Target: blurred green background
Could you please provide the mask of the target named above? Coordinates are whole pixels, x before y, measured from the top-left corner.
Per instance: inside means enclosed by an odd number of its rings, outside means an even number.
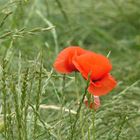
[[[10,73],[17,73],[17,68],[20,52],[22,58],[21,63],[23,70],[31,64],[29,62],[37,58],[39,52],[43,52],[43,64],[45,69],[49,72],[51,69],[54,61],[59,51],[68,46],[75,45],[106,55],[111,51],[110,57],[113,67],[112,74],[118,82],[118,86],[108,95],[101,97],[101,102],[102,104],[100,108],[96,113],[96,118],[95,122],[96,128],[96,136],[97,140],[140,140],[140,108],[139,110],[140,102],[140,26],[140,0],[61,0],[0,0],[0,62],[2,62],[8,48],[10,47],[11,58],[10,63]],[[52,80],[42,96],[41,103],[61,105],[57,98],[55,92],[62,88],[60,86],[60,80],[62,83],[62,78],[52,78]],[[73,74],[65,80],[68,84],[65,89],[65,93],[62,98],[65,98],[65,106],[73,109],[77,108],[76,104],[79,99],[77,97],[77,89],[72,87],[75,86],[74,81],[69,79],[75,78]],[[56,133],[62,136],[57,138],[61,140],[66,140],[69,122],[66,119],[61,125],[56,127]],[[57,119],[60,114],[47,111],[43,113],[43,120],[52,121]],[[78,84],[78,96],[83,92],[85,84],[78,74],[77,86]],[[90,117],[90,112],[84,112],[86,117]],[[81,135],[78,136],[76,140],[80,139]],[[62,95],[58,92],[61,98]],[[40,139],[45,139],[45,137]]]

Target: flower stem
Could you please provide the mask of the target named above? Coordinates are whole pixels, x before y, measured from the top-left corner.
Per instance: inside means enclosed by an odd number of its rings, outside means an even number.
[[[92,121],[93,128],[92,129],[93,140],[97,139],[95,137],[95,110],[93,108],[92,113],[92,118],[93,116]]]
[[[84,94],[79,105],[79,109],[78,107],[76,117],[74,123],[72,127],[72,130],[70,140],[74,139],[73,138],[75,129],[79,116],[82,105],[82,104],[87,93],[88,85],[89,87],[89,81],[91,80],[88,80],[86,86]]]

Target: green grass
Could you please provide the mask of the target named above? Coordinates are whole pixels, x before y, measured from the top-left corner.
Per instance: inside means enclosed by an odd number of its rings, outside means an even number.
[[[84,1],[76,0],[26,0],[0,0],[0,140],[81,140],[139,140],[140,138],[140,101],[140,38],[140,9],[140,1],[136,0],[99,0],[88,0]],[[106,55],[111,51],[109,58],[112,62],[113,67],[112,74],[118,82],[118,86],[109,94],[101,97],[101,107],[95,112],[85,107],[84,103],[78,104],[86,92],[86,81],[77,73],[64,76],[55,72],[52,66],[58,52],[69,45],[79,45],[84,48]]]

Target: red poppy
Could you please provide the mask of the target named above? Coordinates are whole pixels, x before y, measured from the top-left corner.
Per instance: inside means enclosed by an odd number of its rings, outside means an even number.
[[[102,76],[102,79],[95,81],[94,80],[90,82],[90,84],[88,88],[88,90],[91,94],[99,96],[104,95],[111,91],[116,85],[117,83],[114,79],[110,74],[106,74],[103,78]]]
[[[54,66],[55,70],[61,73],[66,74],[71,73],[73,71],[77,71],[77,69],[73,63],[72,62],[73,58],[76,56],[80,56],[82,54],[86,53],[87,51],[77,46],[72,46],[68,47],[61,51],[58,55],[54,63]]]
[[[89,73],[90,75],[90,84],[88,90],[91,94],[98,96],[104,95],[111,91],[116,85],[116,81],[113,78],[109,73],[111,71],[112,67],[112,66],[108,58],[100,54],[97,54],[90,51],[85,50],[77,46],[70,46],[72,47],[68,47],[60,52],[55,61],[54,66],[54,67],[58,72],[66,74],[70,73],[74,71],[79,71],[87,81]]]
[[[90,84],[88,90],[91,94],[99,96],[104,95],[111,91],[116,85],[116,81],[113,78],[109,73],[111,71],[112,67],[111,62],[110,64],[109,59],[102,55],[93,53],[89,52],[91,53],[86,53],[82,55],[75,57],[75,60],[74,58],[73,62],[75,66],[78,70],[83,76],[86,79],[88,79],[88,75],[90,74]]]
[[[88,52],[84,54],[79,56],[75,57],[75,59],[73,59],[73,63],[78,70],[83,76],[86,79],[88,79],[88,75],[90,74],[90,79],[92,80],[96,80],[100,79],[105,75],[110,72],[110,71],[112,68],[112,66],[108,59],[104,56],[100,54],[92,53],[90,52],[89,54]]]

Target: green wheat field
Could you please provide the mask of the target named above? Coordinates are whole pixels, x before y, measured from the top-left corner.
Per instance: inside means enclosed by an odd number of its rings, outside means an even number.
[[[140,0],[0,0],[0,140],[140,140]],[[87,108],[82,101],[86,86],[86,82],[79,73],[74,73],[67,75],[63,75],[57,72],[52,67],[58,53],[66,47],[71,45],[80,46],[85,49],[93,51],[107,56],[110,52],[109,58],[113,66],[112,74],[117,81],[117,86],[109,94],[100,97],[101,105],[97,111]]]

